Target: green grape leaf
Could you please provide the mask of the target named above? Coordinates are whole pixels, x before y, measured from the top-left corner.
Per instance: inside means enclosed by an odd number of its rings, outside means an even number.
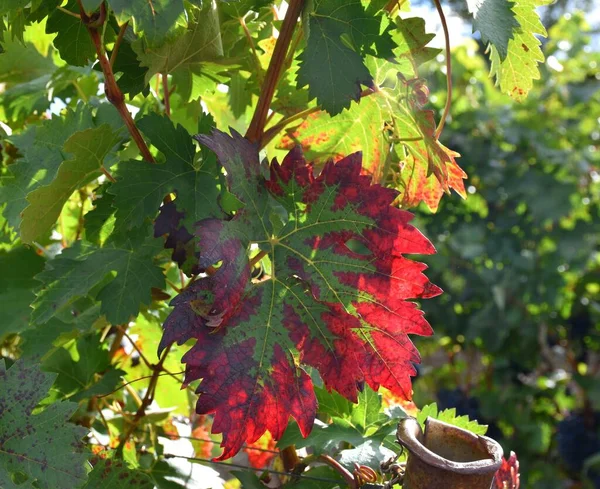
[[[367,11],[359,0],[314,0],[311,10],[305,11],[307,43],[305,50],[299,55],[300,63],[297,79],[298,88],[309,86],[309,95],[331,115],[335,115],[350,107],[352,101],[358,101],[361,95],[361,85],[372,86],[373,78],[366,66],[363,57],[369,54],[384,58],[393,56],[392,50],[394,46],[388,28],[381,29],[382,18]]]
[[[164,163],[153,164],[136,160],[122,163],[116,173],[117,181],[107,191],[114,196],[114,205],[117,209],[116,220],[129,228],[141,226],[147,218],[154,218],[158,212],[164,197],[170,193],[176,193],[175,207],[181,212],[186,212],[183,224],[192,231],[195,222],[208,217],[219,217],[224,216],[218,205],[219,194],[217,166],[213,156],[212,162],[206,157],[198,167],[195,160],[196,148],[190,136],[182,126],[176,126],[166,117],[155,114],[149,114],[136,123],[140,129],[165,157]]]
[[[364,441],[364,436],[351,422],[343,418],[332,418],[331,424],[327,424],[321,421],[316,420],[309,434],[305,437],[296,423],[289,423],[283,435],[278,441],[277,446],[282,449],[294,445],[296,448],[313,447],[317,453],[324,453],[332,451],[342,442],[349,443],[354,446],[360,446]]]
[[[6,83],[6,88],[8,89],[15,84],[25,83],[49,75],[55,71],[56,67],[51,56],[45,56],[40,53],[31,42],[23,43],[16,41],[10,40],[5,42],[6,52],[0,56],[0,83]]]
[[[315,394],[318,402],[319,412],[332,417],[345,418],[349,418],[352,413],[352,403],[341,395],[334,391],[328,391],[327,389],[315,387]]]
[[[84,66],[96,58],[96,51],[87,28],[81,20],[58,9],[55,9],[48,18],[46,25],[46,32],[50,34],[57,33],[53,43],[58,50],[62,59],[68,63],[75,66]],[[79,9],[76,0],[71,0],[64,8],[74,13],[79,13]]]
[[[352,405],[352,411],[350,419],[353,425],[358,427],[365,435],[372,429],[376,429],[381,423],[387,420],[386,416],[381,412],[382,408],[382,404],[381,395],[369,387],[365,387],[358,397],[358,402]]]
[[[231,474],[235,476],[239,480],[242,489],[263,489],[266,487],[261,481],[255,473],[250,471],[231,471]]]
[[[426,33],[424,19],[417,17],[403,19],[396,19],[395,28],[392,32],[392,36],[395,43],[394,53],[396,57],[394,61],[398,63],[396,67],[396,71],[402,74],[404,78],[409,79],[419,77],[416,69],[424,63],[433,59],[442,50],[426,46],[436,35]],[[376,60],[389,66],[389,62],[381,60]]]
[[[56,375],[42,372],[37,364],[32,362],[18,361],[7,370],[4,360],[0,360],[0,486],[4,489],[17,489],[24,486],[13,483],[13,477],[27,481],[27,487],[37,487],[41,489],[54,489],[60,487],[80,487],[87,478],[85,469],[86,459],[81,440],[86,433],[87,429],[69,424],[68,420],[77,408],[76,403],[64,402],[53,403],[41,412],[33,414],[34,409],[47,393]]]
[[[120,25],[133,18],[134,31],[139,34],[143,34],[144,40],[149,44],[153,46],[159,45],[167,39],[177,23],[185,15],[183,0],[108,0],[109,5],[113,10]]]
[[[0,341],[8,334],[20,332],[28,327],[31,310],[29,306],[35,297],[32,290],[37,284],[33,277],[44,269],[44,259],[36,254],[33,250],[22,247],[18,247],[9,251],[0,250],[0,288],[0,303],[2,307],[3,318],[0,324]]]
[[[543,62],[545,58],[540,47],[541,42],[535,35],[547,36],[546,31],[535,8],[548,3],[548,0],[517,0],[512,10],[520,27],[513,32],[513,36],[510,40],[505,58],[502,57],[496,46],[492,45],[490,56],[491,62],[491,74],[496,77],[496,82],[502,92],[509,94],[512,98],[518,101],[523,101],[533,86],[533,81],[541,78],[537,64]]]
[[[24,209],[20,228],[22,240],[27,243],[31,242],[44,233],[50,230],[58,218],[65,203],[74,191],[101,175],[105,157],[113,150],[120,141],[119,137],[107,123],[98,127],[77,132],[66,141],[63,148],[65,152],[70,153],[74,156],[62,162],[51,184],[39,187],[27,195],[29,206]]]
[[[456,416],[456,409],[452,408],[441,411],[438,411],[437,403],[433,403],[423,407],[419,412],[417,416],[417,421],[422,425],[420,426],[424,429],[425,420],[430,417],[467,430],[475,434],[484,436],[487,431],[487,425],[481,425],[475,420],[470,420],[468,416],[464,415],[460,416]]]
[[[84,217],[85,227],[85,239],[90,242],[101,246],[108,238],[114,229],[115,220],[114,215],[117,209],[113,206],[114,196],[106,192],[111,184],[103,184],[94,191],[94,208],[87,212]]]
[[[89,13],[94,11],[99,8],[99,7],[103,0],[82,0],[81,2],[85,10]]]
[[[102,452],[100,455],[92,458],[91,462],[94,467],[90,473],[87,482],[81,489],[98,489],[102,488],[119,489],[153,489],[154,485],[148,475],[138,470],[130,468],[125,461],[113,457],[101,458],[102,455],[107,456]]]
[[[509,40],[513,38],[513,32],[519,28],[519,24],[512,9],[514,2],[507,0],[467,0],[469,11],[473,16],[473,32],[479,31],[483,42],[492,44],[496,49],[501,59],[504,60],[508,53]]]
[[[385,116],[384,109],[373,96],[365,97],[345,111],[333,117],[324,111],[320,111],[308,117],[301,125],[288,131],[287,137],[283,138],[280,147],[291,150],[295,144],[300,144],[307,158],[319,165],[323,164],[330,159],[337,161],[345,155],[361,150],[363,154],[363,170],[372,175],[375,181],[380,181],[389,151],[389,144],[384,132]]]
[[[133,30],[129,26],[126,34],[123,38],[116,57],[113,67],[115,74],[120,74],[117,81],[118,86],[124,94],[128,94],[131,98],[140,93],[148,94],[149,89],[148,84],[146,79],[147,69],[141,65],[136,53],[133,48],[132,43],[133,34],[127,35]]]
[[[305,479],[299,478],[293,479],[284,485],[282,489],[335,489],[344,486],[345,482],[341,474],[331,467],[323,465],[312,467],[302,474],[315,478],[313,479]],[[363,485],[364,489],[368,489],[368,486]]]
[[[111,367],[108,351],[100,342],[98,335],[86,335],[79,339],[75,346],[75,351],[71,347],[68,351],[64,348],[59,348],[48,356],[42,363],[43,370],[56,373],[57,377],[50,391],[50,395],[43,401],[44,405],[50,404],[59,400],[68,399],[76,401],[96,395],[106,394],[115,388],[124,372]]]
[[[38,325],[47,321],[78,298],[86,296],[97,285],[106,283],[98,293],[97,298],[101,303],[101,311],[112,324],[120,324],[129,320],[130,316],[138,314],[141,303],[148,305],[151,301],[151,287],[164,288],[164,278],[161,268],[153,263],[153,258],[161,249],[159,240],[148,238],[140,243],[139,239],[120,243],[110,242],[100,248],[90,243],[79,241],[52,260],[47,262],[45,271],[35,277],[44,284],[33,305],[32,321]]]
[[[172,73],[178,70],[189,70],[203,61],[213,61],[223,55],[223,50],[217,14],[211,7],[211,3],[202,8],[191,7],[187,27],[182,34],[166,42],[159,47],[154,47],[143,39],[135,42],[132,46],[142,66],[148,69],[144,79],[148,82],[155,73]]]
[[[39,125],[31,125],[23,132],[13,135],[9,139],[19,150],[23,157],[10,166],[8,175],[4,176],[0,188],[0,199],[7,204],[2,212],[12,228],[19,229],[21,221],[21,214],[28,204],[27,195],[40,187],[50,184],[55,178],[62,163],[68,159],[63,148],[64,144],[79,131],[85,131],[96,126],[88,106],[78,105],[75,110],[68,110],[63,117],[56,117],[45,121]],[[109,106],[110,112],[115,110]]]
[[[30,327],[24,331],[20,335],[24,342],[20,347],[22,354],[22,358],[38,358],[43,361],[50,354],[70,341],[79,337],[85,333],[89,333],[93,326],[98,321],[100,314],[100,304],[90,305],[91,300],[84,299],[75,302],[67,310],[53,318],[46,323],[35,327]]]
[[[383,446],[380,442],[373,440],[367,440],[354,448],[342,450],[339,457],[339,462],[343,465],[352,470],[356,467],[356,464],[366,466],[375,470],[379,470],[382,462],[395,458],[397,453]]]

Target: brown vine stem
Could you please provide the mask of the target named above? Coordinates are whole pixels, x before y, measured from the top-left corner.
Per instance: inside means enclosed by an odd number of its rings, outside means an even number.
[[[127,29],[129,22],[130,21],[126,21],[120,28],[119,33],[114,45],[113,50],[110,57],[110,65],[111,69],[113,68],[119,49]]]
[[[387,4],[383,9],[384,10],[391,14],[392,14],[397,11],[399,11],[406,0],[390,0]]]
[[[81,0],[78,0],[81,20],[86,27],[89,33],[96,50],[98,59],[104,76],[105,90],[106,97],[116,108],[124,122],[132,138],[138,147],[144,159],[153,164],[155,161],[147,145],[137,127],[129,111],[126,106],[124,96],[117,84],[114,75],[111,64],[106,55],[99,30],[106,20],[106,7],[104,2],[100,5],[100,9],[99,13],[95,13],[91,16],[88,16],[82,4]]]
[[[452,72],[451,53],[450,46],[449,31],[444,12],[441,5],[440,0],[434,0],[435,5],[441,21],[444,34],[445,42],[446,69],[447,89],[447,97],[443,113],[435,132],[436,139],[438,139],[442,132],[447,118],[450,112],[452,100]]]
[[[304,30],[302,25],[300,25],[295,32],[294,38],[291,42],[291,46],[285,61],[283,70],[286,71],[290,68],[292,64],[294,59],[294,55],[301,41],[304,36]]]
[[[275,45],[274,51],[268,67],[266,75],[254,114],[248,130],[246,134],[246,138],[253,142],[259,142],[262,137],[272,99],[283,68],[288,49],[300,14],[305,0],[290,0],[280,33]]]
[[[109,352],[109,357],[110,359],[114,358],[121,347],[121,343],[124,336],[124,333],[125,329],[123,328],[117,328],[115,336]]]
[[[161,74],[163,90],[163,97],[166,116],[170,118],[171,117],[170,94],[168,82],[168,76],[165,72],[165,74]]]
[[[252,267],[256,264],[264,257],[268,254],[267,253],[266,251],[260,251],[256,256],[251,259],[249,263],[250,267]]]
[[[113,183],[117,181],[116,180],[114,177],[106,168],[102,167],[101,170],[101,172],[105,175],[107,179]]]

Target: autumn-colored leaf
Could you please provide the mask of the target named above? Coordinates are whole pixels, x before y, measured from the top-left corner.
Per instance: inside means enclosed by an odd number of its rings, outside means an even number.
[[[520,485],[519,464],[516,454],[511,451],[510,456],[507,460],[503,457],[501,466],[494,476],[494,489],[519,489]]]
[[[348,154],[358,151],[363,153],[363,169],[366,173],[371,174],[378,183],[383,172],[390,145],[384,130],[385,123],[384,116],[385,112],[374,96],[363,97],[357,104],[352,104],[350,108],[335,117],[330,116],[326,111],[320,111],[310,116],[299,126],[289,130],[287,134],[280,143],[280,147],[291,150],[297,143],[301,146],[307,158],[315,164],[320,165],[331,159],[338,161]]]
[[[466,195],[463,181],[467,176],[455,161],[459,154],[441,144],[436,133],[436,123],[433,110],[425,108],[429,100],[429,93],[424,81],[419,78],[417,69],[420,64],[433,58],[438,51],[427,46],[433,35],[426,34],[424,20],[416,18],[396,19],[396,29],[393,36],[396,46],[394,50],[395,62],[368,56],[367,65],[374,78],[375,89],[343,112],[333,117],[324,111],[314,113],[298,126],[290,128],[279,144],[280,148],[291,149],[294,144],[299,144],[309,159],[319,166],[329,159],[336,161],[353,151],[363,151],[363,172],[372,176],[376,183],[390,183],[401,193],[396,202],[405,208],[417,206],[422,200],[433,212],[437,210],[442,195],[454,190],[465,199]]]
[[[400,80],[394,90],[382,90],[380,101],[390,108],[393,119],[393,137],[396,143],[395,150],[400,165],[394,176],[397,187],[401,194],[401,202],[404,207],[416,206],[420,201],[424,201],[432,211],[436,211],[442,194],[453,189],[465,199],[466,195],[463,181],[468,175],[455,163],[459,154],[447,148],[438,140],[433,111],[423,108],[429,97],[428,90],[421,79],[405,82]]]
[[[243,451],[247,453],[249,464],[256,469],[261,469],[268,466],[269,464],[277,454],[276,448],[276,442],[270,433],[268,431],[256,441],[244,447]]]
[[[404,160],[400,162],[400,170],[396,177],[396,183],[401,193],[401,203],[403,207],[412,207],[423,201],[431,210],[435,212],[445,191],[444,187],[435,173],[428,174],[425,165],[417,163],[418,157],[411,153],[404,153]],[[453,189],[465,199],[466,193],[463,180],[468,176],[457,164],[455,158],[460,155],[437,142],[436,147],[440,150],[434,158],[441,163],[440,172],[446,183],[446,190]]]
[[[406,259],[404,253],[434,253],[432,245],[410,224],[411,214],[391,206],[398,192],[371,184],[369,176],[361,175],[361,157],[358,152],[335,163],[328,162],[319,176],[315,176],[312,164],[306,161],[299,150],[290,151],[282,163],[272,162],[269,181],[262,176],[257,148],[236,133],[231,137],[216,130],[210,137],[200,135],[199,140],[215,152],[226,170],[230,190],[245,206],[230,220],[206,219],[198,223],[196,234],[202,244],[199,265],[218,264],[215,275],[198,280],[171,302],[176,307],[166,321],[161,349],[175,341],[182,343],[193,337],[198,341],[182,359],[186,364],[186,383],[199,378],[197,413],[214,413],[213,433],[223,433],[221,460],[233,456],[246,443],[253,443],[268,430],[276,440],[282,436],[290,416],[295,417],[304,436],[310,431],[315,416],[316,401],[311,378],[300,365],[308,365],[318,370],[327,389],[334,389],[354,403],[365,382],[374,389],[384,386],[407,399],[411,396],[410,376],[416,373],[411,362],[419,362],[419,356],[407,334],[429,335],[431,328],[410,298],[429,298],[441,293],[422,273],[426,266]],[[270,255],[270,275],[259,283],[251,282],[247,250],[253,242]]]

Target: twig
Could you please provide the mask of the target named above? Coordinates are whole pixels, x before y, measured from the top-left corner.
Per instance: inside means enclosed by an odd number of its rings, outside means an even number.
[[[136,391],[130,385],[126,385],[125,388],[135,401],[139,408],[142,404],[142,400]]]
[[[263,71],[257,51],[253,40],[250,32],[245,22],[245,17],[240,17],[239,21],[242,27],[246,38],[250,46],[252,52],[257,73],[258,81],[259,85],[262,85],[263,79],[264,78]]]
[[[125,333],[125,329],[121,327],[116,329],[116,334],[110,349],[109,353],[109,357],[110,359],[114,358],[114,357],[120,348],[121,346],[121,342],[123,338]]]
[[[114,177],[106,168],[102,167],[101,168],[101,172],[105,175],[107,179],[113,183],[117,182],[116,181],[116,179]]]
[[[182,293],[182,289],[176,285],[170,280],[167,278],[165,278],[166,283],[174,290],[178,293]]]
[[[353,474],[350,472],[337,461],[328,455],[322,455],[318,458],[336,470],[344,479],[351,489],[359,489],[358,482],[355,478]]]
[[[170,118],[171,117],[170,96],[169,88],[168,83],[168,76],[165,72],[165,74],[161,74],[163,90],[163,97],[166,116]]]
[[[98,413],[101,419],[103,424],[106,428],[109,438],[109,439],[112,438],[112,434],[110,428],[110,426],[107,421],[103,413],[102,412],[102,408],[99,406],[97,410]]]
[[[58,10],[66,14],[76,18],[79,19],[81,18],[80,15],[74,12],[72,12],[65,8],[60,6],[56,7]]]
[[[256,451],[275,454],[279,454],[280,452],[279,450],[265,449],[265,448],[249,446],[250,445],[244,445],[242,450],[247,450]],[[190,436],[180,435],[178,433],[177,437],[183,439],[187,439],[187,440],[204,442],[219,443],[214,440],[209,438],[202,438]],[[169,435],[163,435],[157,435],[163,437],[168,439]]]
[[[266,256],[268,254],[266,251],[262,251],[262,249],[258,254],[251,259],[249,263],[250,267],[252,267],[262,260],[262,258]]]
[[[77,81],[73,80],[71,82],[74,87],[76,90],[80,98],[83,102],[88,103],[88,98],[81,88]]]
[[[300,119],[304,119],[310,115],[314,113],[319,112],[321,110],[319,106],[307,109],[306,109],[283,119],[265,131],[262,136],[260,140],[260,148],[264,148],[276,135],[288,125]]]
[[[106,19],[106,6],[102,2],[100,6],[100,12],[98,15],[88,16],[80,0],[78,0],[80,8],[80,16],[89,33],[96,50],[98,59],[104,76],[105,92],[107,98],[116,108],[124,122],[132,138],[138,147],[144,159],[153,164],[155,161],[145,141],[137,128],[133,119],[125,104],[124,97],[116,82],[110,62],[107,57],[103,46],[99,29],[104,23]]]
[[[123,331],[123,336],[129,341],[131,345],[136,351],[140,357],[141,360],[150,368],[152,368],[152,365],[147,359],[143,353],[139,348],[135,342],[127,333],[124,327],[122,326],[118,326],[118,329],[122,329]]]
[[[259,142],[262,137],[272,99],[284,65],[284,61],[303,5],[303,0],[290,0],[288,8],[273,52],[255,111],[248,130],[246,134],[246,138],[253,142]]]
[[[294,38],[291,43],[291,47],[290,48],[284,64],[283,70],[286,71],[290,68],[293,62],[295,53],[301,40],[302,40],[304,34],[302,25],[300,25],[295,32]]]
[[[439,0],[434,0],[435,5],[441,21],[444,34],[445,42],[446,69],[447,91],[447,96],[444,110],[436,130],[435,134],[436,140],[440,136],[443,130],[445,123],[450,111],[452,100],[452,70],[451,55],[449,33],[447,22],[441,5]]]
[[[114,45],[110,58],[110,67],[113,68],[119,49],[127,29],[129,22],[130,21],[126,21],[121,27],[117,38]]]
[[[126,382],[121,385],[110,392],[105,394],[96,396],[96,397],[101,398],[107,397],[115,393],[129,385],[144,380],[149,379],[153,377],[153,375],[146,375]],[[165,372],[160,374],[160,376],[170,375],[173,376],[179,374],[183,374],[186,372],[184,371],[176,373],[170,373],[165,371]]]
[[[164,363],[167,357],[172,345],[168,345],[165,349],[158,363],[153,368],[153,372],[145,395],[140,406],[135,414],[127,431],[120,441],[119,450],[123,447],[132,434],[136,429],[140,421],[146,414],[146,409],[150,406],[154,399],[154,394],[158,380],[161,375]]]

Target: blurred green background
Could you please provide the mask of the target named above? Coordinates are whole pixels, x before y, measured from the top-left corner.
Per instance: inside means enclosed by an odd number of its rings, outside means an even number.
[[[587,22],[583,12],[554,18],[544,49],[547,60],[529,98],[521,105],[498,93],[488,75],[489,66],[475,40],[454,50],[453,68],[454,94],[451,115],[442,137],[444,144],[462,154],[458,162],[468,174],[468,198],[465,202],[455,195],[444,197],[436,215],[419,208],[416,223],[433,242],[439,253],[425,260],[430,266],[428,276],[446,292],[440,297],[421,304],[435,331],[434,341],[422,337],[415,341],[424,358],[415,387],[415,400],[418,407],[436,399],[441,408],[456,407],[459,414],[466,414],[490,425],[489,435],[499,440],[506,450],[515,450],[521,462],[522,488],[600,488],[600,57],[597,34]],[[430,81],[433,102],[441,109],[445,101],[446,81],[438,66],[430,62],[420,74]]]

